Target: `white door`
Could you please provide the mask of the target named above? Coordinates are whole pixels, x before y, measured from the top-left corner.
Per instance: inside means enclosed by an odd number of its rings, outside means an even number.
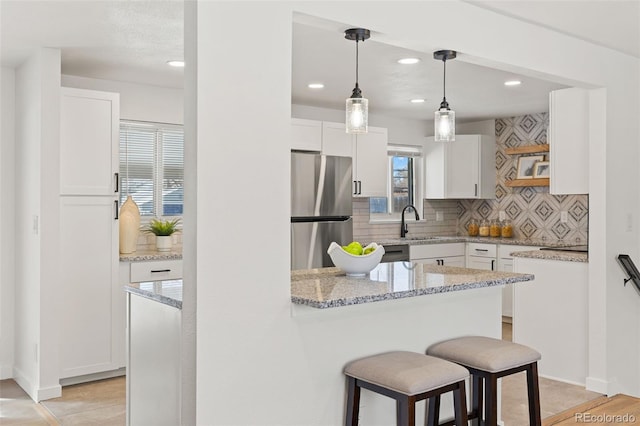
[[[352,157],[353,153],[353,147],[354,139],[352,135],[346,133],[344,123],[322,122],[322,154],[331,156]]]
[[[474,269],[491,270],[495,270],[496,266],[496,262],[495,259],[491,258],[478,257],[474,256],[468,256],[468,263],[467,267]]]
[[[119,143],[119,94],[79,89],[62,88],[60,116],[60,195],[112,195],[118,191]]]
[[[322,135],[322,126],[320,121],[291,118],[291,149],[309,151],[321,151]]]
[[[113,311],[121,312],[122,303],[125,298],[124,292],[118,284],[118,222],[115,218],[117,206],[113,197],[77,197],[65,196],[60,198],[60,244],[62,281],[60,291],[62,303],[60,311],[60,378],[64,378],[118,369],[125,364],[125,335],[122,326],[122,318],[117,318]]]

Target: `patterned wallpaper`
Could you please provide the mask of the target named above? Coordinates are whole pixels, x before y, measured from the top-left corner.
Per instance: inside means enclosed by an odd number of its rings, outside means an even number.
[[[561,240],[568,243],[587,244],[588,222],[588,195],[550,195],[548,187],[530,187],[510,188],[505,185],[505,181],[515,179],[518,155],[507,155],[504,148],[547,143],[548,113],[541,113],[502,119],[495,119],[496,141],[497,145],[496,156],[497,179],[495,200],[460,200],[458,204],[458,232],[466,236],[466,227],[471,219],[497,219],[500,211],[504,211],[507,218],[511,218],[514,228],[514,238],[526,238],[548,240]],[[560,219],[562,210],[567,212],[567,223],[562,223]]]

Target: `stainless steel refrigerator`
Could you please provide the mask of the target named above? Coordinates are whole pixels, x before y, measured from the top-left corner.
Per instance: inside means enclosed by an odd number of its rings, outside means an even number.
[[[291,152],[291,270],[306,269],[334,266],[326,251],[332,241],[344,246],[352,241],[353,232],[352,213],[352,159],[347,157],[326,156],[321,154],[301,152]]]

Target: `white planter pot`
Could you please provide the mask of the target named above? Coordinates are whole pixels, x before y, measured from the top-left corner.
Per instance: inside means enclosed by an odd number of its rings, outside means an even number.
[[[172,247],[172,237],[170,236],[156,236],[156,245],[157,251],[163,252],[170,251]]]

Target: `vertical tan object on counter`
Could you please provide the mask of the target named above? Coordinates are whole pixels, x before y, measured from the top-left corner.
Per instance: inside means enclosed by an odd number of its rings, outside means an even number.
[[[134,253],[136,250],[140,227],[140,213],[137,205],[130,195],[128,195],[126,200],[122,205],[119,216],[119,250],[121,254],[127,254]]]

